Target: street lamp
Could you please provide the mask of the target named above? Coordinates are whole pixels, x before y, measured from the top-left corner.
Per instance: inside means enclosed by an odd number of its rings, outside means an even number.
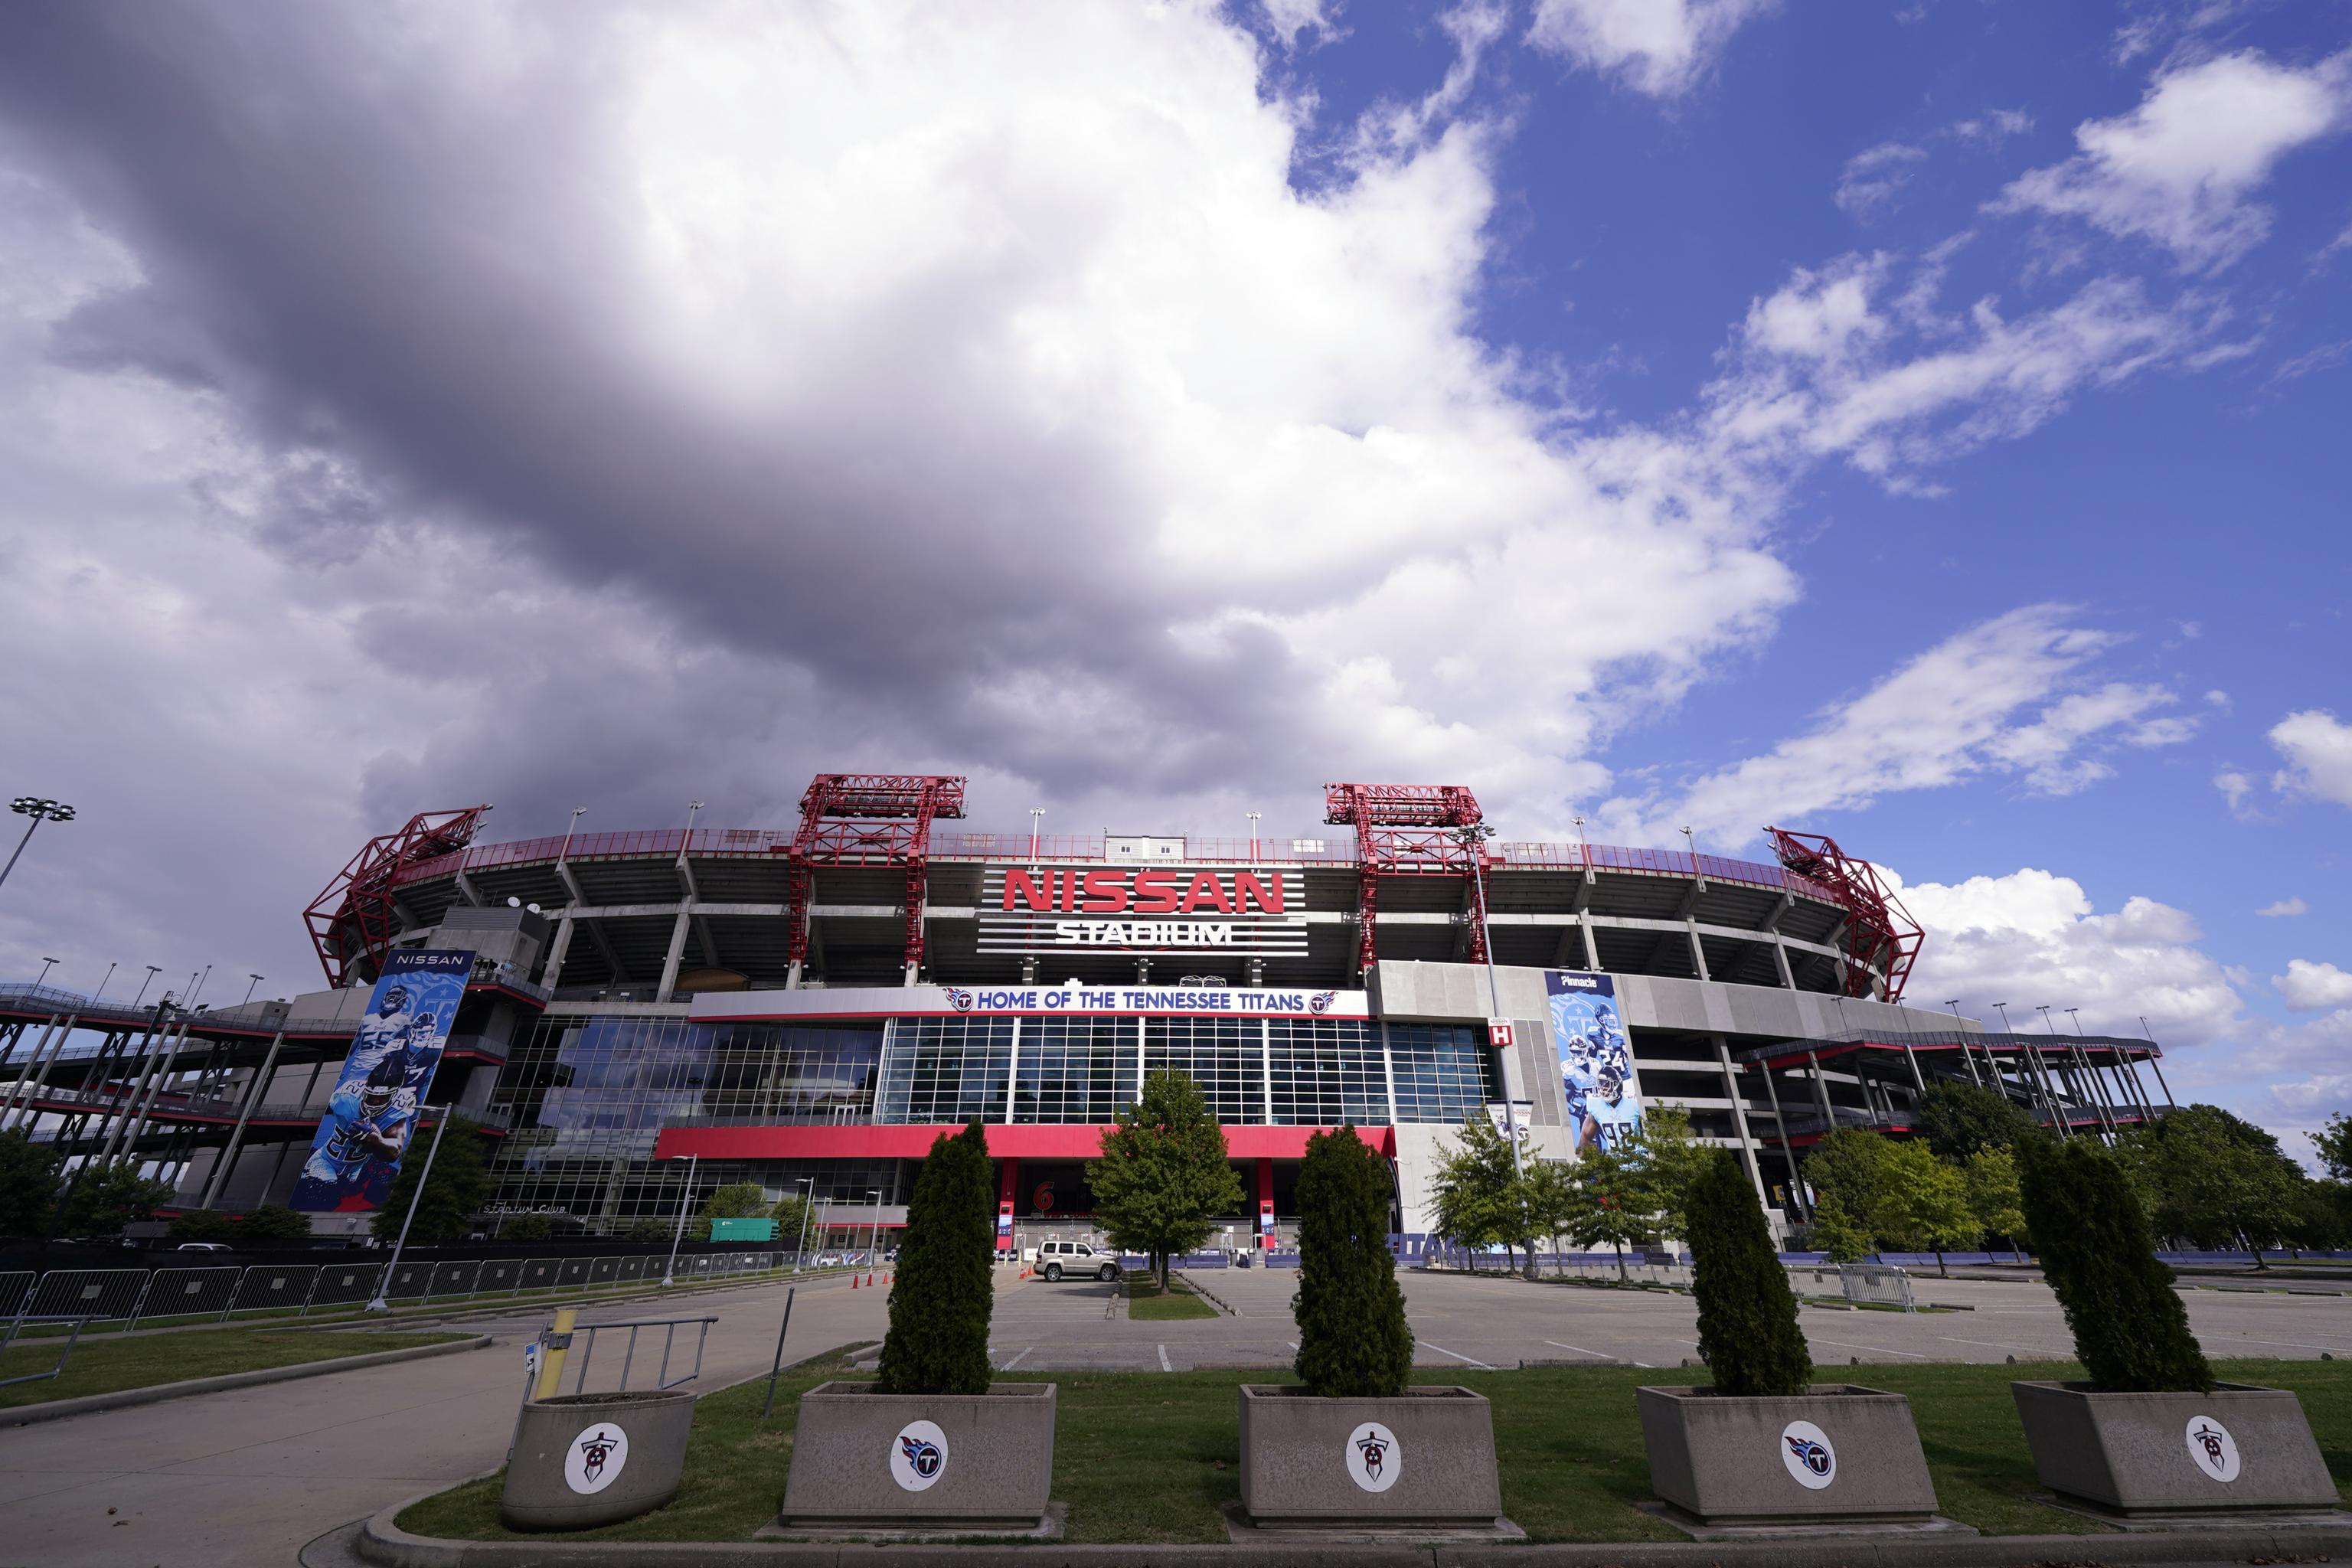
[[[589,808],[583,805],[572,808],[570,819],[562,847],[559,851],[558,860],[561,864],[568,856],[568,848],[576,829],[577,818]]]
[[[34,833],[43,821],[69,822],[76,816],[75,809],[53,799],[43,797],[21,796],[12,802],[11,810],[31,819],[22,838],[5,868],[0,868],[0,883],[4,883]]]
[[[2079,1037],[2081,1033],[2079,1024],[2078,1008],[2070,1007],[2063,1010],[2069,1014],[2071,1032]]]
[[[380,1276],[375,1295],[366,1302],[363,1310],[372,1312],[390,1311],[388,1292],[416,1210],[425,1188],[434,1160],[449,1120],[450,1107],[439,1107],[440,1118],[423,1168],[419,1173],[391,1261]]]
[[[106,986],[110,981],[111,974],[119,964],[118,961],[110,963],[109,968],[100,985],[91,994],[89,1000],[94,1006]]]
[[[134,996],[133,1008],[139,1006],[143,997],[144,991],[152,982],[154,975],[160,972],[160,966],[150,965],[146,967],[147,979],[143,981],[138,994]]]
[[[189,1005],[193,1006],[205,984],[208,983],[210,971],[213,965],[208,964],[204,967],[201,978],[192,976],[191,987],[188,997]]]
[[[1698,864],[1695,846],[1695,839],[1692,827],[1684,825],[1678,830],[1686,839],[1686,849],[1689,855],[1694,874],[1698,872]]]
[[[1260,857],[1260,836],[1259,824],[1262,815],[1259,811],[1248,811],[1245,815],[1250,824],[1250,858],[1254,864]]]
[[[1579,859],[1580,865],[1589,865],[1589,852],[1585,838],[1584,828],[1586,818],[1580,814],[1575,814],[1571,819],[1577,832],[1580,853]]]
[[[872,1206],[872,1225],[868,1253],[868,1283],[872,1283],[872,1270],[878,1258],[879,1200],[882,1193],[877,1189],[869,1189],[867,1194]]]
[[[249,973],[249,982],[248,992],[240,1005],[249,1004],[253,992],[257,988],[259,982],[264,976],[258,973]]]
[[[2011,1029],[2006,1010],[2008,1005],[2004,1002],[1998,1002],[1992,1005],[1996,1011],[2000,1013],[2003,1021],[2003,1034],[2014,1033]]]
[[[1033,863],[1038,858],[1042,819],[1045,813],[1045,807],[1033,807],[1028,810],[1032,819],[1032,828],[1029,858]]]
[[[681,1202],[674,1230],[673,1244],[662,1283],[666,1287],[673,1285],[675,1262],[688,1206],[691,1197],[698,1155],[690,1155],[688,1174],[681,1196]]]
[[[47,974],[50,968],[54,967],[59,961],[54,958],[44,956],[43,961],[44,967],[36,982],[37,989],[45,984]]]
[[[806,1236],[813,1215],[814,1176],[794,1183],[795,1186],[807,1185],[811,1191],[803,1202],[803,1220],[796,1243],[794,1274],[800,1272],[804,1262]]]
[[[695,818],[705,803],[698,799],[689,802],[689,811],[687,825],[687,842],[690,844],[690,837]]]

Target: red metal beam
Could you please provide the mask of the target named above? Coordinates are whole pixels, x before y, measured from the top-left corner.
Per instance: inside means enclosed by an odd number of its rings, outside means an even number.
[[[305,922],[331,986],[341,989],[352,978],[373,980],[380,969],[395,931],[392,888],[403,868],[459,850],[470,843],[490,806],[487,804],[457,810],[416,814],[398,831],[370,839],[305,910]]]
[[[1468,923],[1468,962],[1481,964],[1486,958],[1484,915],[1475,868],[1486,865],[1482,836],[1465,836],[1463,829],[1483,827],[1483,810],[1467,786],[1327,783],[1327,824],[1349,826],[1355,832],[1358,861],[1360,930],[1358,970],[1366,973],[1377,959],[1376,920],[1381,876],[1448,876],[1464,878]]]
[[[1885,972],[1885,1001],[1899,1002],[1925,934],[1885,884],[1870,862],[1846,856],[1833,839],[1825,836],[1800,834],[1769,826],[1765,829],[1784,868],[1826,887],[1849,913],[1843,934],[1847,957],[1845,994],[1857,999],[1870,996],[1873,970]]]
[[[795,967],[805,963],[809,941],[809,910],[815,868],[823,865],[902,868],[907,875],[904,905],[904,963],[919,967],[924,952],[923,911],[931,824],[936,820],[963,818],[965,777],[949,775],[843,774],[817,774],[801,800],[802,823],[787,855],[787,961]]]

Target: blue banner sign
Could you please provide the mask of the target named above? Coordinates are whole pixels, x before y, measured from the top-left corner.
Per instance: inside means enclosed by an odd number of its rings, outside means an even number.
[[[308,1212],[368,1212],[381,1207],[398,1171],[457,1012],[475,959],[473,952],[407,949],[388,954],[291,1197],[290,1207]]]

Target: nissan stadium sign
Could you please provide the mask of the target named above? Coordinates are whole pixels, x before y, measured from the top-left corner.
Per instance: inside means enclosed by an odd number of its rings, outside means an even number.
[[[1308,952],[1302,876],[1297,869],[1156,865],[1108,867],[1097,865],[991,868],[985,873],[978,921],[979,952],[1024,954],[1076,951],[1303,956]]]

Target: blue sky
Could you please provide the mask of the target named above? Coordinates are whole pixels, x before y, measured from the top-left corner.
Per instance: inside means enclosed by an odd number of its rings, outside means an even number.
[[[1523,0],[1447,5],[1201,3],[1156,6],[240,6],[23,5],[0,17],[0,621],[11,785],[80,805],[0,894],[0,973],[206,964],[309,986],[296,910],[362,838],[425,808],[495,800],[494,837],[680,820],[779,823],[819,768],[966,772],[982,826],[1075,826],[1307,829],[1327,777],[1469,782],[1508,837],[1678,842],[1756,856],[1764,822],[1829,833],[1899,877],[1930,936],[1914,997],[2081,1007],[2086,1027],[2156,1026],[2179,1092],[2218,1100],[2291,1135],[2352,1104],[2352,704],[2345,425],[2352,342],[2352,11],[2339,4]]]

